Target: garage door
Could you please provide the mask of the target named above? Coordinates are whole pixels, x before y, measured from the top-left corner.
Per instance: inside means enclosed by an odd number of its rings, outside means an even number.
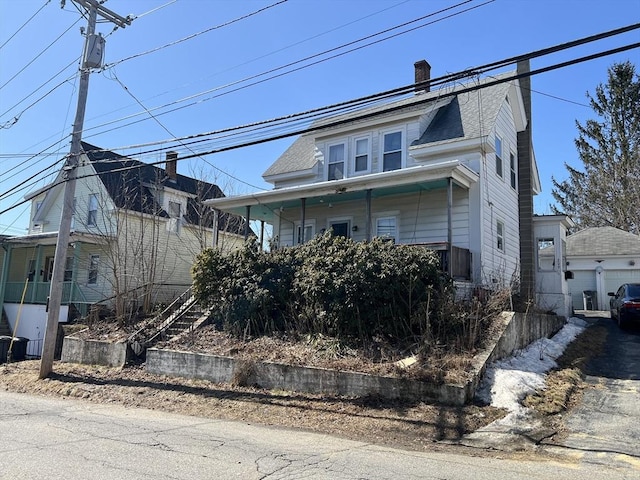
[[[572,300],[574,310],[584,310],[583,291],[596,291],[597,288],[596,283],[596,274],[594,270],[589,271],[574,271],[574,278],[568,281],[568,285]]]
[[[640,283],[640,269],[635,269],[633,270],[617,270],[605,271],[605,277],[604,281],[605,287],[605,293],[610,292],[615,292],[619,286],[625,283]]]

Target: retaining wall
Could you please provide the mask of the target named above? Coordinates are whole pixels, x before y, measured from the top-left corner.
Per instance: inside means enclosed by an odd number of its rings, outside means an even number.
[[[376,376],[362,373],[331,370],[319,368],[286,365],[270,362],[249,362],[228,357],[171,350],[148,349],[146,357],[146,367],[149,372],[164,375],[203,379],[218,383],[233,383],[241,385],[256,385],[262,388],[332,395],[358,396],[373,395],[389,398],[411,398],[429,400],[452,405],[462,405],[471,401],[488,364],[505,357],[539,339],[552,336],[565,324],[565,318],[549,315],[506,312],[501,315],[501,326],[487,342],[489,346],[474,358],[472,379],[464,385],[436,385],[409,379]],[[62,361],[120,367],[126,364],[128,351],[126,342],[112,343],[96,341],[87,341],[72,337],[65,337],[63,346]]]

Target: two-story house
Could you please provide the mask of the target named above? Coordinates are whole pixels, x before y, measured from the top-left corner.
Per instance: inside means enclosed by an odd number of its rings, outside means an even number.
[[[270,224],[273,231],[273,248],[284,247],[301,243],[326,230],[361,241],[381,236],[400,244],[419,244],[439,251],[444,269],[463,284],[508,285],[520,282],[528,289],[532,288],[533,241],[532,224],[532,196],[541,189],[530,137],[530,90],[521,84],[530,81],[525,72],[519,80],[516,71],[462,83],[458,81],[436,90],[429,88],[430,66],[425,60],[415,63],[415,85],[422,88],[407,97],[325,119],[314,124],[308,133],[302,135],[263,173],[263,178],[274,186],[273,190],[246,195],[208,200],[207,204],[221,211]],[[521,64],[517,70],[528,71],[528,64]]]
[[[218,186],[177,173],[177,153],[168,152],[164,169],[84,143],[78,169],[69,249],[65,264],[63,295],[60,321],[64,322],[71,316],[87,312],[89,305],[100,304],[112,309],[121,317],[141,310],[148,311],[155,304],[169,302],[187,290],[192,282],[190,271],[195,257],[203,248],[214,245],[228,250],[242,244],[245,230],[244,220],[225,213],[214,221],[217,212],[203,205],[203,200],[225,196]],[[2,238],[1,242],[3,257],[0,281],[0,309],[6,316],[15,334],[36,341],[43,339],[46,320],[46,304],[50,289],[56,244],[64,194],[63,171],[51,185],[30,194],[27,198],[32,205],[28,233],[22,236]],[[40,347],[36,345],[30,351],[37,356]]]

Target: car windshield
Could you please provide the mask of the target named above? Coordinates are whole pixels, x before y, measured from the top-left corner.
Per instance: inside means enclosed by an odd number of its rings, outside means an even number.
[[[628,287],[629,296],[633,298],[640,298],[640,284],[633,284]]]

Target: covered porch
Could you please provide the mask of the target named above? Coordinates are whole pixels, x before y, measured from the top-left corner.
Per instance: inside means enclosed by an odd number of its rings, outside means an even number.
[[[471,255],[468,238],[469,189],[478,182],[478,175],[458,161],[454,160],[392,171],[278,189],[241,196],[212,199],[205,202],[216,210],[242,216],[249,221],[260,221],[260,241],[262,246],[265,224],[271,225],[273,232],[271,249],[302,243],[330,228],[337,234],[350,237],[357,241],[369,241],[375,237],[384,237],[398,244],[418,244],[439,252],[443,269],[455,278],[467,280],[471,279]],[[247,228],[245,239],[250,236]]]

